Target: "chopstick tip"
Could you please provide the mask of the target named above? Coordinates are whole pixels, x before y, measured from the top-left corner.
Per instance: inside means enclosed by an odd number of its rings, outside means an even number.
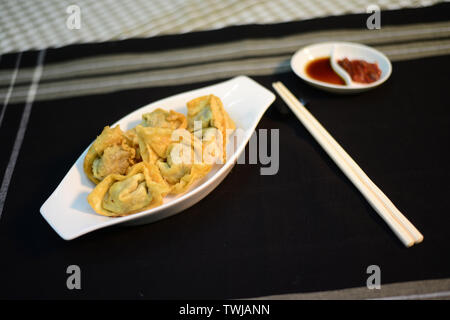
[[[416,241],[415,239],[415,244],[419,244],[419,243],[423,242],[424,238],[422,234]]]

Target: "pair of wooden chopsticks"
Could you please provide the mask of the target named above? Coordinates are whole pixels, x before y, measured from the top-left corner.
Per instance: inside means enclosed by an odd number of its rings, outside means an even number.
[[[321,146],[338,166],[363,195],[369,203],[394,232],[407,248],[423,241],[423,236],[407,218],[401,213],[381,190],[377,187],[357,164],[305,107],[296,98],[281,82],[276,82],[271,85],[277,92],[301,122]]]

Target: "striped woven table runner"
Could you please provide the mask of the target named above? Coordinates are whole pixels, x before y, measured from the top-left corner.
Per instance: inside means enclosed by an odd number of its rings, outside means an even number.
[[[52,51],[47,54],[46,63],[41,79],[40,87],[35,100],[44,100],[105,93],[126,89],[175,85],[232,77],[241,74],[246,74],[251,76],[283,73],[290,70],[290,58],[295,51],[304,46],[313,43],[333,40],[359,42],[372,46],[382,51],[393,61],[398,61],[450,54],[450,21],[446,21],[392,25],[389,21],[397,23],[395,15],[383,18],[384,24],[381,30],[369,30],[364,27],[364,21],[361,16],[350,24],[353,28],[304,31],[302,26],[309,23],[291,23],[288,33],[293,33],[291,29],[303,31],[288,35],[279,34],[270,36],[272,26],[263,26],[253,33],[259,38],[245,37],[233,37],[229,41],[195,46],[185,46],[181,48],[165,49],[163,45],[170,41],[176,42],[180,36],[158,39],[147,46],[144,40],[138,40],[148,51],[139,48],[138,52],[129,52],[126,43],[120,45],[123,49],[115,53],[101,54],[90,57],[77,57],[68,61],[52,62]],[[10,83],[14,82],[15,89],[9,98],[11,103],[23,102],[26,98],[29,84],[34,71],[34,67],[21,67],[16,75],[13,68],[0,71],[0,101],[5,99]],[[267,37],[260,37],[263,31],[270,33]],[[100,44],[96,46],[107,48],[112,45]],[[328,25],[335,19],[328,19]]]

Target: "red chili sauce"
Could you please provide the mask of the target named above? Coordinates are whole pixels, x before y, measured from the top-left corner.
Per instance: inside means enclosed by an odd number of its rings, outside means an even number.
[[[350,60],[347,58],[338,61],[338,63],[351,77],[354,82],[365,83],[371,83],[377,81],[381,75],[381,71],[376,63],[370,63],[363,60]]]
[[[341,85],[345,85],[344,80],[333,70],[331,66],[330,57],[325,57],[321,58],[318,58],[311,61],[307,64],[305,70],[307,75],[313,79],[333,84]]]

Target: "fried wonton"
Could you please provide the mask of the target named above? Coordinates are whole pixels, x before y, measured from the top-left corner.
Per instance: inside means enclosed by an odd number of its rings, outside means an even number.
[[[221,132],[217,129],[213,127],[209,127],[211,128],[206,128],[195,134],[196,137],[201,140],[202,144],[203,156],[203,162],[210,164],[219,163],[223,158],[223,141]]]
[[[170,188],[162,177],[157,167],[151,164],[141,162],[131,167],[127,175],[111,174],[101,181],[88,196],[88,202],[95,211],[101,215],[115,217],[127,215],[143,211],[163,204],[163,197],[169,192]]]
[[[135,128],[138,138],[140,151],[143,161],[154,164],[158,158],[165,157],[168,147],[172,141],[171,139],[174,130],[166,128],[152,127],[144,127],[139,125]]]
[[[96,139],[90,148],[84,160],[84,170],[90,180],[96,184],[97,184],[110,174],[125,174],[129,168],[132,165],[139,161],[137,152],[133,145],[120,128],[118,125],[112,129],[107,125]]]
[[[176,112],[172,110],[168,111],[159,108],[151,112],[143,114],[142,117],[143,120],[142,125],[145,127],[155,127],[173,129],[171,130],[180,129],[185,129],[187,126],[187,121],[186,116],[180,113]]]
[[[222,149],[222,155],[224,162],[226,159],[226,146],[229,134],[236,128],[234,121],[233,121],[225,110],[221,101],[219,98],[213,95],[206,95],[208,96],[203,96],[190,101],[187,104],[188,114],[187,112],[188,129],[192,132],[201,130],[203,131],[208,128],[215,128],[220,132],[222,141],[221,145]]]
[[[179,194],[184,192],[195,183],[207,175],[218,160],[226,160],[226,147],[228,136],[235,128],[235,124],[225,110],[219,98],[213,95],[208,95],[187,102],[188,113],[187,117],[180,113],[158,109],[142,115],[142,124],[123,132],[119,126],[112,128],[106,126],[89,149],[84,161],[84,170],[88,178],[97,185],[88,196],[88,202],[98,214],[113,217],[123,216],[143,211],[161,205],[166,194]]]
[[[136,131],[136,128],[132,128],[132,129],[125,131],[123,135],[127,140],[128,144],[136,148],[140,147],[139,146],[139,143]]]
[[[156,162],[162,176],[168,183],[171,187],[170,194],[179,194],[184,192],[195,182],[207,175],[213,166],[204,162],[202,155],[203,151],[201,142],[192,134],[185,130],[179,132],[179,141],[174,142],[169,145],[165,159],[161,159]]]

